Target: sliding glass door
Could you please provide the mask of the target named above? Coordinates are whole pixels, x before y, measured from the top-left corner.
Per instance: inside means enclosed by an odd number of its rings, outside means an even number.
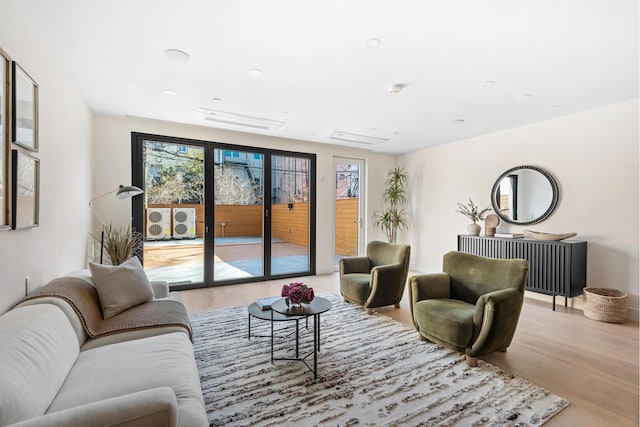
[[[136,228],[144,235],[143,255],[145,270],[150,280],[164,280],[174,284],[184,284],[201,283],[204,279],[204,200],[205,196],[204,161],[204,148],[200,146],[152,140],[143,140],[142,145],[142,159],[144,175],[144,193],[141,197],[144,225]]]
[[[264,179],[264,154],[237,150],[215,149],[214,155],[214,281],[221,281],[265,276],[263,257],[264,249],[263,237],[264,223],[263,183]]]
[[[275,275],[282,274],[299,273],[309,271],[310,238],[309,215],[310,163],[309,158],[277,155],[272,155],[271,160],[271,213],[271,273]]]
[[[132,133],[132,183],[144,189],[144,196],[132,200],[134,229],[144,231],[145,241],[142,256],[146,272],[151,280],[166,280],[176,289],[228,284],[315,274],[315,155],[287,152],[152,135]]]

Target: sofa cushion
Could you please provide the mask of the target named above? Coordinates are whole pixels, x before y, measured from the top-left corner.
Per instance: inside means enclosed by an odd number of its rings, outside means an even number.
[[[459,349],[465,349],[470,343],[473,333],[473,318],[475,310],[475,306],[462,301],[450,299],[428,299],[417,302],[414,307],[414,317],[421,333],[425,335],[427,338],[432,337],[438,341],[447,343],[454,346]]]
[[[94,284],[98,294],[102,308],[104,318],[108,319],[136,305],[153,300],[154,295],[151,285],[138,258],[134,256],[130,259],[119,265],[115,266],[90,263],[90,268]]]
[[[76,363],[50,407],[49,412],[61,410],[84,404],[157,387],[168,386],[176,393],[178,409],[178,426],[208,426],[206,418],[198,374],[191,344],[187,335],[183,333],[171,333],[163,335],[128,341],[100,347],[81,352]]]
[[[79,354],[79,344],[77,336],[67,317],[60,308],[49,304],[40,304],[31,306],[18,307],[0,317],[0,426],[2,426],[44,414],[58,392]]]

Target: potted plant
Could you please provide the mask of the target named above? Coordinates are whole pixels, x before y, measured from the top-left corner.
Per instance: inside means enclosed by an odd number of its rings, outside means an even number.
[[[469,197],[469,202],[466,206],[460,203],[457,203],[458,207],[457,211],[463,215],[468,218],[473,222],[467,226],[467,230],[470,235],[479,236],[481,228],[476,222],[484,219],[485,215],[491,209],[488,207],[480,211],[479,209]]]
[[[143,246],[143,237],[141,233],[132,231],[130,227],[125,228],[119,227],[115,227],[110,223],[105,229],[104,250],[108,257],[112,265],[118,265],[133,257]]]
[[[400,207],[405,204],[407,200],[407,192],[405,188],[407,184],[409,177],[403,168],[397,167],[388,171],[385,183],[386,187],[383,194],[384,199],[389,205],[386,209],[374,212],[375,223],[385,234],[390,243],[396,243],[397,231],[400,229],[406,229],[409,227],[408,214]]]

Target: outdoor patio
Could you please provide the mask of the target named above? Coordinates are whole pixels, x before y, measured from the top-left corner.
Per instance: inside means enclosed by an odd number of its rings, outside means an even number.
[[[163,280],[176,285],[203,282],[204,248],[203,239],[197,238],[188,240],[171,240],[149,241],[145,242],[144,255],[145,270],[150,280]],[[263,243],[261,237],[245,237],[215,237],[214,272],[215,281],[219,281],[251,277],[258,277],[263,275],[262,255],[262,247]],[[272,262],[271,271],[273,275],[309,271],[307,247],[272,238]]]

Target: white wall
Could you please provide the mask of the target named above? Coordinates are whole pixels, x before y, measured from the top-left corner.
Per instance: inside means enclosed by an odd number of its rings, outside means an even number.
[[[88,230],[90,215],[87,204],[90,197],[91,171],[91,137],[92,115],[55,57],[42,47],[42,40],[35,39],[27,18],[22,16],[13,8],[17,1],[3,1],[0,16],[0,47],[25,69],[39,85],[39,123],[40,150],[35,156],[40,159],[41,174],[40,183],[40,226],[32,229],[0,232],[0,313],[4,312],[25,295],[25,278],[30,275],[34,289],[63,273],[83,267],[85,262]]]
[[[638,100],[623,103],[424,150],[399,158],[399,165],[405,167],[411,176],[411,197],[412,233],[405,236],[412,247],[412,268],[425,272],[441,271],[442,254],[456,249],[456,234],[466,234],[467,219],[455,211],[457,202],[465,203],[469,197],[482,207],[490,205],[490,191],[496,179],[509,168],[520,165],[532,165],[544,168],[555,177],[559,185],[560,199],[556,211],[543,223],[525,227],[501,224],[497,231],[520,231],[525,228],[545,232],[578,232],[576,239],[588,241],[588,286],[614,288],[626,292],[629,297],[629,318],[638,321],[639,266],[639,121]],[[580,296],[573,301],[578,308],[582,302]]]
[[[316,270],[319,275],[333,271],[334,225],[333,201],[335,197],[333,162],[333,156],[364,159],[367,176],[367,224],[366,239],[378,239],[385,240],[384,234],[373,226],[372,213],[382,207],[382,193],[387,171],[396,165],[396,156],[377,154],[367,150],[260,135],[132,117],[121,118],[109,117],[95,117],[95,159],[94,194],[101,194],[118,185],[131,183],[131,132],[138,132],[257,147],[261,147],[316,154],[317,180],[317,265]],[[131,215],[131,200],[124,200],[117,203],[104,204],[100,206],[102,214],[111,221],[126,225]]]

